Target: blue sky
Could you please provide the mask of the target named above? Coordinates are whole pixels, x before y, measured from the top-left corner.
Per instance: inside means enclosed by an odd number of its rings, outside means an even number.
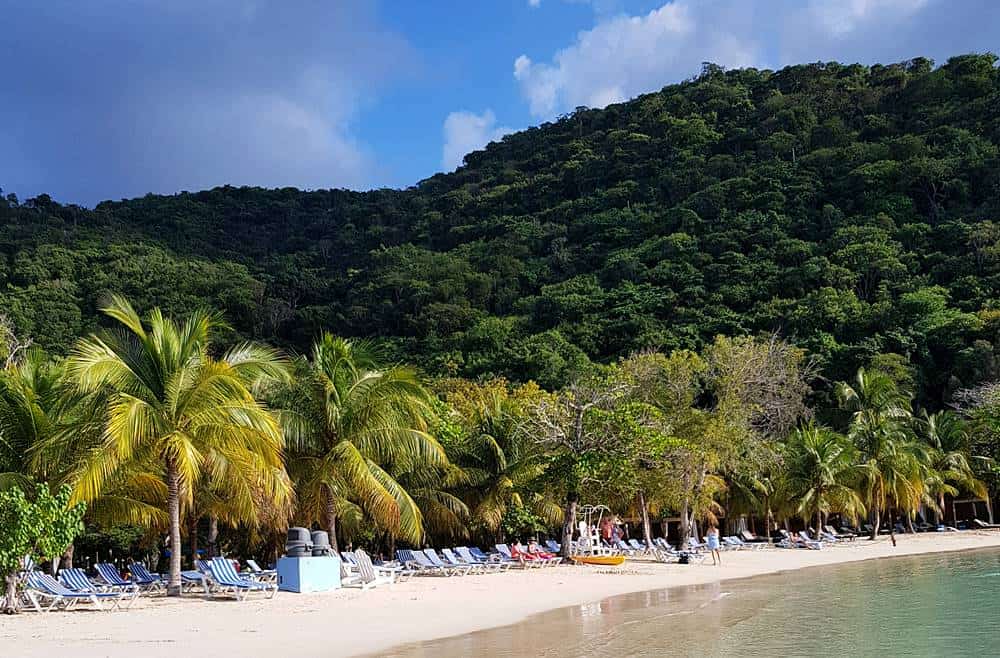
[[[692,76],[706,60],[728,67],[751,66],[773,68],[792,63],[834,59],[872,63],[927,56],[941,62],[954,54],[1000,50],[1000,2],[985,0],[521,0],[470,2],[201,0],[0,0],[4,25],[0,41],[0,187],[23,198],[46,192],[58,200],[91,206],[100,200],[207,188],[219,184],[347,188],[404,187],[460,163],[462,155],[508,132],[549,120],[578,105],[598,107]]]

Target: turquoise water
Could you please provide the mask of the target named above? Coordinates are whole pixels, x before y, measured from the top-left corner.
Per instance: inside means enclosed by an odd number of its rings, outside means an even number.
[[[448,658],[455,656],[588,656],[621,658],[625,656],[792,656],[965,657],[1000,656],[1000,551],[981,551],[872,561],[813,569],[716,584],[632,594],[537,615],[515,625],[410,646],[385,654],[393,656]]]

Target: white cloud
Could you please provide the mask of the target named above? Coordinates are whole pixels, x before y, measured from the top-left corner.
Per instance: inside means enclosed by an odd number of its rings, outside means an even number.
[[[811,0],[808,11],[834,36],[841,36],[852,32],[867,22],[884,18],[899,20],[903,19],[925,7],[928,0],[843,0],[839,2],[831,2],[827,0]]]
[[[465,155],[501,138],[505,135],[514,131],[510,128],[496,125],[496,117],[492,110],[487,109],[481,115],[466,111],[459,111],[450,113],[445,120],[443,125],[444,143],[442,154],[442,167],[447,171],[451,171],[461,165]]]
[[[528,0],[528,3],[530,7],[535,8],[539,7],[541,2],[541,0]]]
[[[791,63],[833,59],[868,62],[901,60],[923,55],[936,56],[944,48],[954,49],[948,55],[983,48],[981,35],[974,41],[963,38],[969,27],[953,15],[958,11],[975,14],[971,7],[956,9],[941,0],[809,0],[804,4],[799,0],[673,0],[644,15],[611,14],[595,11],[595,27],[578,33],[571,44],[555,52],[548,61],[534,61],[525,53],[514,61],[513,74],[534,118],[547,119],[580,105],[600,107],[697,75],[702,62],[709,61],[731,68],[751,66],[773,68]],[[941,39],[927,39],[942,24],[950,25]],[[976,11],[996,13],[987,1]]]
[[[753,40],[715,29],[700,7],[686,0],[679,0],[665,5],[642,16],[618,15],[598,23],[593,29],[579,33],[574,44],[556,53],[551,63],[533,63],[525,54],[516,59],[514,73],[535,117],[547,117],[558,111],[579,105],[600,106],[619,101],[691,74],[705,58],[707,52],[714,53],[713,60],[723,60],[730,66],[748,65],[755,60],[757,47]]]
[[[0,124],[8,128],[0,145],[0,180],[6,188],[13,181],[20,196],[47,191],[62,200],[90,204],[108,198],[201,189],[218,184],[311,187],[368,187],[385,182],[377,161],[357,136],[356,121],[382,89],[411,71],[419,60],[404,38],[384,28],[373,8],[362,0],[303,4],[273,2],[143,3],[112,0],[99,3],[69,3],[59,13],[25,2],[4,13],[10,25],[36,25],[38,30],[9,30],[9,49],[33,65],[10,70],[0,91]],[[63,102],[50,102],[55,91]]]

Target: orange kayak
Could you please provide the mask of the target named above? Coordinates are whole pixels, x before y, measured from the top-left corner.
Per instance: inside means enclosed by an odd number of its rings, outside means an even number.
[[[625,556],[621,555],[596,555],[592,556],[580,555],[570,557],[575,563],[605,566],[619,566],[626,560]]]

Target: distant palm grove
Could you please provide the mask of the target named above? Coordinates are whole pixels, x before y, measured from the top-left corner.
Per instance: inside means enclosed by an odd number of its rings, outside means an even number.
[[[957,521],[948,500],[987,498],[997,490],[1000,447],[1000,83],[995,55],[967,55],[939,66],[923,58],[886,66],[812,64],[775,71],[704,69],[696,78],[603,110],[584,109],[471,153],[457,173],[436,175],[406,190],[364,191],[231,188],[103,203],[92,210],[59,204],[48,197],[0,199],[0,488],[28,488],[30,479],[71,486],[74,500],[89,504],[78,546],[220,546],[249,551],[275,546],[289,521],[330,529],[335,540],[384,546],[465,537],[484,540],[535,532],[562,533],[578,503],[604,502],[639,522],[645,535],[663,518],[680,518],[682,536],[703,520],[739,518],[820,526],[834,513],[872,526]],[[178,574],[183,551],[172,550],[171,571]]]

